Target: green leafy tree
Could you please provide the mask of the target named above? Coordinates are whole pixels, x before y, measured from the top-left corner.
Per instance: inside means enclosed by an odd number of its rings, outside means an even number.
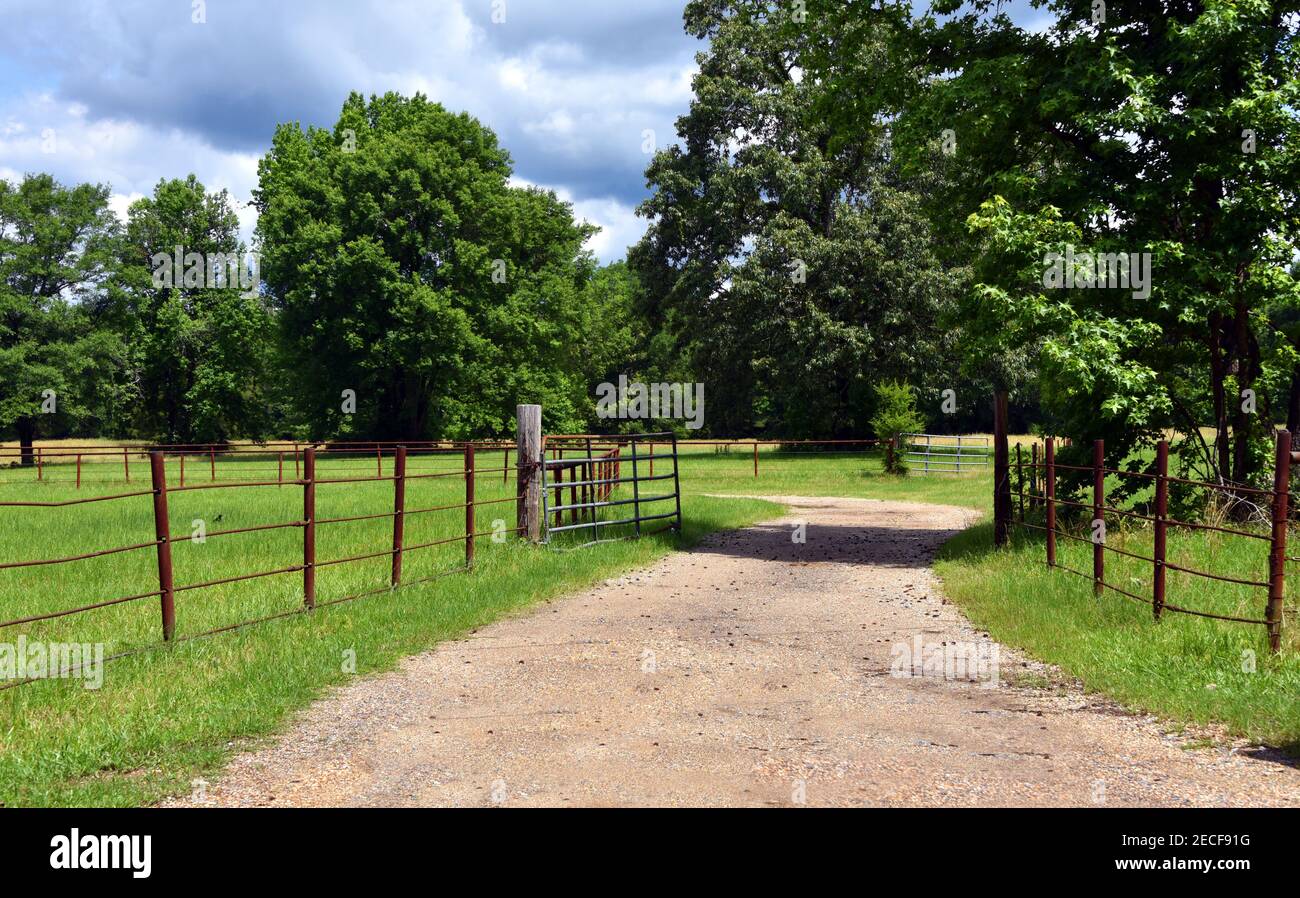
[[[103,325],[101,313],[111,296],[120,229],[107,204],[110,189],[101,185],[62,186],[47,174],[28,175],[18,184],[0,180],[0,427],[12,428],[19,438],[21,464],[34,463],[33,443],[39,433],[49,436],[100,431],[120,425],[123,409],[131,397],[125,346]]]
[[[875,408],[870,421],[875,438],[898,446],[898,439],[902,434],[922,432],[925,427],[925,421],[916,408],[916,394],[909,385],[900,381],[887,381],[874,385]],[[906,469],[899,451],[886,454],[889,473],[904,473]]]
[[[137,426],[141,433],[170,442],[206,442],[263,435],[267,427],[268,401],[265,381],[269,377],[272,320],[255,282],[255,262],[238,239],[238,219],[227,191],[208,193],[193,174],[186,178],[160,181],[152,194],[129,207],[122,278],[125,289],[125,326],[135,348],[142,400],[138,405]]]
[[[400,439],[508,433],[517,402],[542,402],[550,426],[574,427],[585,418],[584,391],[573,348],[582,342],[583,291],[595,265],[582,246],[594,228],[574,222],[571,208],[547,191],[510,187],[511,161],[494,134],[469,115],[452,113],[418,94],[408,99],[391,93],[368,100],[350,95],[333,131],[282,124],[260,165],[256,198],[263,278],[278,315],[298,413],[312,436],[359,436]],[[345,390],[355,391],[355,411],[345,408]]]
[[[678,345],[710,390],[709,427],[716,433],[768,432],[778,436],[849,436],[867,433],[873,383],[881,377],[914,377],[930,392],[957,386],[955,369],[938,316],[963,283],[960,270],[943,264],[917,197],[925,182],[904,180],[891,162],[883,128],[871,127],[838,142],[818,107],[825,89],[800,73],[800,59],[813,50],[816,34],[799,28],[794,5],[777,2],[698,0],[685,7],[686,31],[709,43],[700,60],[690,111],[677,121],[681,144],[658,152],[646,173],[654,194],[639,209],[651,222],[645,237],[628,258],[642,280],[649,318],[673,329]]]
[[[1043,398],[1079,446],[1102,436],[1120,459],[1172,423],[1187,435],[1186,448],[1205,475],[1243,483],[1258,477],[1274,415],[1267,398],[1282,389],[1294,366],[1294,352],[1268,323],[1297,301],[1296,279],[1286,270],[1296,256],[1300,173],[1300,63],[1294,3],[1227,0],[1188,3],[1147,0],[1097,9],[1087,0],[1036,2],[1052,19],[1040,33],[1016,28],[993,0],[942,0],[914,19],[903,3],[873,7],[811,0],[807,23],[822,39],[807,60],[808,76],[828,85],[823,110],[844,141],[886,122],[905,171],[929,171],[946,148],[950,187],[929,208],[937,230],[948,235],[967,222],[973,231],[959,246],[976,261],[978,285],[962,306],[975,340],[964,350],[968,358],[1023,352],[1039,362]],[[1154,268],[1150,291],[1043,288],[1044,259],[1068,246],[1081,253],[1150,253]],[[895,36],[875,71],[854,63],[879,45],[880,26]],[[1209,423],[1217,433],[1211,445],[1201,442],[1199,427]]]

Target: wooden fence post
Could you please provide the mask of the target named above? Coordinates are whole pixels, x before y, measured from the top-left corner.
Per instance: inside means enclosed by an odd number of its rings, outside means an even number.
[[[405,446],[398,446],[395,451],[394,464],[394,511],[392,540],[393,550],[391,577],[391,585],[396,588],[401,582],[404,533],[405,481],[407,451]]]
[[[1054,567],[1056,563],[1056,534],[1055,463],[1054,438],[1048,437],[1045,442],[1044,481],[1044,489],[1046,508],[1046,536],[1047,566]]]
[[[994,395],[994,528],[995,546],[1001,547],[1007,544],[1010,535],[1012,508],[1011,503],[1007,430],[1008,399],[1006,391],[997,391]]]
[[[185,453],[183,449],[179,453],[179,483],[182,488],[185,484]]]
[[[41,447],[37,447],[37,457],[38,481],[43,480],[43,451]]]
[[[503,484],[508,483],[508,474],[510,451],[509,447],[506,447],[504,451],[503,467],[502,471],[503,475]]]
[[[1100,596],[1103,590],[1104,576],[1104,552],[1105,530],[1104,506],[1105,492],[1104,481],[1105,477],[1104,466],[1104,440],[1094,440],[1093,453],[1093,508],[1094,514],[1091,526],[1093,545],[1093,586],[1095,595]],[[1101,522],[1100,529],[1097,522]]]
[[[215,451],[214,447],[210,447],[210,480],[215,482]]]
[[[303,453],[304,519],[304,546],[303,569],[304,601],[306,607],[312,610],[315,606],[315,471],[316,451],[314,447],[307,447]]]
[[[1291,433],[1285,429],[1278,432],[1276,437],[1274,489],[1272,512],[1272,530],[1270,562],[1269,592],[1266,613],[1270,653],[1280,652],[1284,609],[1286,552],[1291,451]]]
[[[475,455],[473,445],[467,444],[464,449],[465,483],[465,496],[466,500],[465,517],[466,536],[465,551],[466,568],[473,568],[475,546],[474,542],[475,524]]]
[[[1040,470],[1040,458],[1038,442],[1031,443],[1030,500],[1029,505],[1030,509],[1041,507]]]
[[[81,484],[81,477],[82,457],[80,453],[77,453],[76,458],[76,488],[80,490]]]
[[[170,541],[164,455],[159,451],[151,451],[150,460],[156,537],[157,541],[157,558],[163,638],[167,642],[172,638],[175,628],[173,569]]]
[[[521,537],[535,542],[540,541],[541,533],[540,511],[541,503],[541,423],[542,409],[540,405],[521,405],[517,405],[517,426],[516,443],[517,465],[517,523]]]
[[[1021,444],[1017,441],[1016,448],[1017,492],[1019,511],[1019,519],[1022,524],[1025,522],[1025,477],[1022,458]]]
[[[1168,457],[1169,445],[1167,441],[1162,440],[1157,443],[1156,475],[1153,547],[1153,615],[1156,622],[1160,621],[1166,598],[1166,567],[1168,500]]]
[[[758,458],[758,442],[755,440],[753,447],[753,460],[754,478],[758,478],[758,467],[759,463]],[[635,466],[635,446],[633,443],[634,459],[634,468]]]
[[[126,446],[123,449],[123,456],[125,479],[127,483],[130,483],[129,455]]]

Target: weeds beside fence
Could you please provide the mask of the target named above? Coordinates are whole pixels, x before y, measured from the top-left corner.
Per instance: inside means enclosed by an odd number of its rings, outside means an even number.
[[[1092,581],[1096,596],[1108,589],[1128,599],[1150,606],[1157,623],[1165,611],[1266,627],[1270,652],[1280,651],[1283,630],[1286,562],[1300,560],[1287,554],[1291,452],[1289,431],[1277,433],[1273,490],[1229,484],[1218,484],[1171,476],[1168,470],[1169,442],[1158,443],[1154,472],[1126,471],[1104,467],[1104,441],[1095,441],[1091,466],[1067,465],[1056,461],[1054,440],[1047,438],[1041,463],[1036,448],[1028,462],[1017,444],[1014,465],[1016,477],[1014,524],[1046,534],[1046,564]],[[1211,532],[1268,544],[1267,569],[1254,576],[1239,577],[1192,568],[1169,560],[1169,532],[1180,530]],[[1166,591],[1169,570],[1206,580],[1266,591],[1262,617],[1220,613],[1170,602]],[[1242,508],[1254,507],[1260,520],[1257,529],[1178,520],[1169,514],[1170,485],[1206,491],[1243,519]],[[1106,579],[1107,552],[1150,565],[1151,591],[1147,597]],[[1152,525],[1152,554],[1148,556],[1112,544],[1107,539],[1107,518]],[[1153,494],[1144,507],[1148,513],[1106,504],[1108,478],[1127,485],[1136,480]],[[1081,502],[1057,497],[1057,481],[1062,471],[1091,476],[1092,502]],[[1058,538],[1092,545],[1092,574],[1061,563],[1057,558]],[[1087,537],[1072,532],[1058,521],[1060,507],[1088,516]]]

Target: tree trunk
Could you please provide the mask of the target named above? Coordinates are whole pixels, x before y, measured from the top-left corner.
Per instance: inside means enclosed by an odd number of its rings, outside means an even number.
[[[1230,466],[1230,455],[1228,419],[1224,383],[1226,376],[1227,363],[1224,357],[1221,340],[1221,316],[1217,313],[1210,315],[1208,342],[1211,372],[1211,388],[1216,436],[1214,445],[1216,462],[1218,470],[1211,473],[1211,479],[1227,477]]]
[[[1233,339],[1237,364],[1237,393],[1232,427],[1233,435],[1233,457],[1232,478],[1235,483],[1246,483],[1252,473],[1249,449],[1254,413],[1247,409],[1245,391],[1253,389],[1258,372],[1259,347],[1251,338],[1248,319],[1248,312],[1244,300],[1239,300],[1233,324]]]
[[[20,449],[20,465],[25,466],[33,466],[35,462],[34,441],[37,431],[37,423],[35,419],[30,417],[20,417],[14,424],[19,437]]]
[[[1288,399],[1287,428],[1293,435],[1293,444],[1300,445],[1300,440],[1294,439],[1300,436],[1300,364],[1293,368]]]

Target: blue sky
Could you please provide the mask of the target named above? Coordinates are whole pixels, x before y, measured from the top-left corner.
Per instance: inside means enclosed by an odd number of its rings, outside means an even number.
[[[674,119],[688,108],[695,55],[703,46],[683,32],[679,0],[205,0],[199,24],[190,0],[0,0],[0,26],[7,35],[0,50],[0,179],[46,170],[65,182],[90,181],[111,184],[118,213],[162,179],[194,173],[210,188],[228,188],[238,202],[246,235],[256,218],[246,203],[256,182],[256,165],[278,122],[290,121],[331,126],[348,91],[424,93],[451,109],[468,111],[494,129],[513,156],[518,180],[551,188],[574,204],[576,214],[604,228],[589,245],[604,262],[619,258],[644,229],[633,208],[646,195],[644,133],[652,130],[659,147],[675,141]]]

